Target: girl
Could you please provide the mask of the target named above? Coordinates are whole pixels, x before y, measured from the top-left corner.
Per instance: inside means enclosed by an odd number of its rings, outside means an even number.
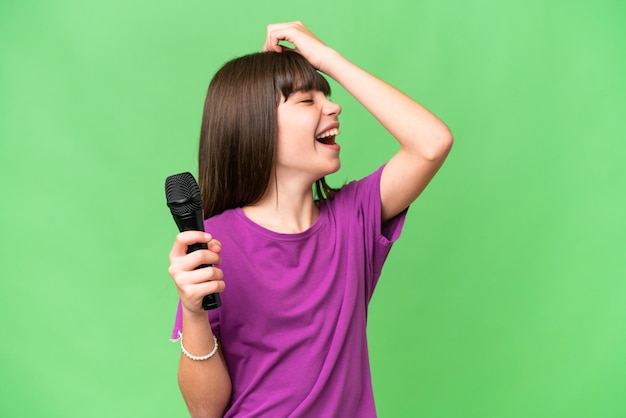
[[[366,335],[367,307],[392,243],[399,237],[408,206],[418,197],[441,166],[452,145],[452,136],[445,124],[411,98],[359,68],[319,40],[300,22],[268,25],[263,52],[238,58],[222,66],[211,82],[205,104],[199,151],[199,178],[207,233],[191,230],[178,235],[170,252],[170,272],[181,298],[173,336],[180,337],[183,350],[179,366],[179,386],[192,417],[376,417],[371,384]],[[337,189],[329,188],[323,177],[339,170],[340,105],[329,101],[330,87],[319,71],[332,78],[357,99],[397,140],[401,148],[387,163],[368,176]],[[206,312],[200,307],[204,294],[221,292],[222,307]],[[186,254],[188,244],[207,241],[209,249]],[[293,49],[280,45],[283,40],[293,43]],[[194,269],[203,263],[214,266]]]

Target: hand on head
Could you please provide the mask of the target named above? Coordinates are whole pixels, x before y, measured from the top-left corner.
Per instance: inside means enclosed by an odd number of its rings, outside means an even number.
[[[303,56],[317,69],[321,70],[325,61],[327,52],[332,51],[318,38],[300,21],[284,23],[272,24],[267,26],[266,39],[263,48],[264,52],[270,51],[281,52],[285,50],[294,50]],[[294,45],[293,49],[280,44],[283,40],[289,42]]]

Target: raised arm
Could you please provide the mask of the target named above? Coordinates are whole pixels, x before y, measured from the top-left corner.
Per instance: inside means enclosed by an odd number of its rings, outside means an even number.
[[[353,64],[337,52],[324,44],[299,21],[268,26],[264,50],[281,51],[286,48],[280,45],[278,41],[285,40],[294,44],[295,50],[305,57],[312,65],[335,80],[363,105],[390,133],[400,143],[400,149],[387,163],[382,174],[381,185],[382,221],[388,220],[408,207],[421,193],[439,169],[448,154],[453,142],[452,134],[446,125],[432,113],[402,92]]]

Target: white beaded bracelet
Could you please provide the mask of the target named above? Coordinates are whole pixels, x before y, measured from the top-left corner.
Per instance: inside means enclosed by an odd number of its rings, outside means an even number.
[[[214,335],[214,347],[212,351],[208,354],[203,356],[195,356],[188,352],[183,345],[183,337],[182,332],[179,332],[180,341],[181,349],[182,353],[188,358],[195,361],[202,361],[207,360],[214,356],[218,350],[218,341],[216,337]]]

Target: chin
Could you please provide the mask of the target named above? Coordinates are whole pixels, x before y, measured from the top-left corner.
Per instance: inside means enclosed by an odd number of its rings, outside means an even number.
[[[329,168],[329,173],[328,171],[327,175],[335,173],[341,168],[341,162],[338,160],[336,163],[336,164]]]

